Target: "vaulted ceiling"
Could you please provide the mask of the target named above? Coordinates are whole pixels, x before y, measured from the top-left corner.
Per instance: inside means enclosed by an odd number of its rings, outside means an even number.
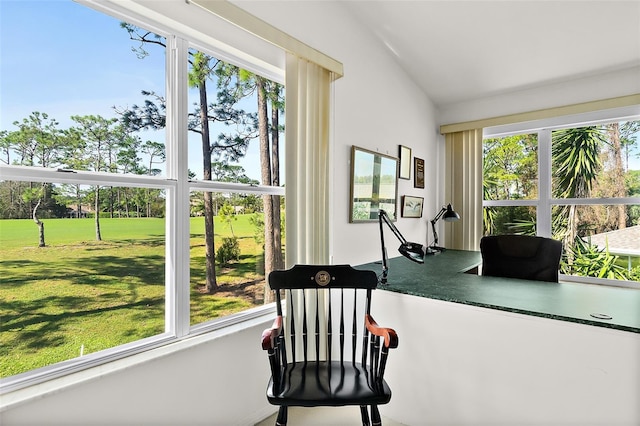
[[[344,1],[343,5],[383,43],[409,75],[423,89],[436,105],[441,105],[475,99],[628,69],[637,69],[640,80],[640,1],[456,1],[384,1]]]

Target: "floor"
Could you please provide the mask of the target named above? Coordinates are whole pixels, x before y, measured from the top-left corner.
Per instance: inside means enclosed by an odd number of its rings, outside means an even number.
[[[287,426],[339,426],[362,425],[359,407],[321,407],[313,408],[293,407],[289,409]],[[256,426],[274,426],[276,421],[277,413],[255,425]],[[382,416],[382,426],[404,426],[403,424],[389,419]]]

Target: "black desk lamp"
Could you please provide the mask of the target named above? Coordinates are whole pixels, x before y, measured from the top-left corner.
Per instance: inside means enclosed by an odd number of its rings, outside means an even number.
[[[380,234],[382,253],[382,275],[379,282],[384,285],[387,281],[388,268],[387,261],[388,263],[387,253],[384,241],[383,222],[387,224],[401,243],[401,244],[398,250],[402,255],[415,262],[420,263],[424,263],[424,256],[425,254],[422,245],[417,243],[409,242],[405,239],[389,218],[389,217],[385,210],[379,209],[379,220]]]
[[[445,247],[438,247],[438,236],[436,230],[436,223],[441,217],[445,221],[456,221],[460,219],[460,215],[452,209],[451,204],[446,205],[448,206],[443,206],[436,216],[431,220],[432,231],[434,236],[434,242],[427,247],[426,255],[435,254],[445,250]]]

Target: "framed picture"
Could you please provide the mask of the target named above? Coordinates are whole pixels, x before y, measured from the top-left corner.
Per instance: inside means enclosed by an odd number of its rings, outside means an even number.
[[[411,218],[422,218],[423,206],[424,197],[404,196],[402,198],[402,207],[401,211],[402,217]]]
[[[351,178],[349,212],[349,223],[373,221],[378,221],[378,213],[380,209],[385,210],[391,220],[395,220],[397,216],[396,210],[397,198],[397,180],[398,162],[397,158],[378,153],[354,146],[352,146],[351,161]]]
[[[409,180],[411,171],[411,152],[412,154],[411,148],[401,145],[399,147],[399,154],[400,164],[399,179],[405,179]]]
[[[414,159],[414,188],[425,188],[424,173],[424,160],[416,157]]]

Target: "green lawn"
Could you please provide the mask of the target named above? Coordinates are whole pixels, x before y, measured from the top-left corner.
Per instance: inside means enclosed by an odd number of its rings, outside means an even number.
[[[0,377],[5,377],[79,356],[158,334],[164,332],[165,294],[164,279],[165,267],[164,220],[155,218],[135,219],[101,219],[102,241],[95,241],[94,219],[44,219],[47,247],[38,248],[38,229],[32,220],[0,220]],[[198,288],[205,281],[204,260],[203,218],[191,218],[191,323],[196,324],[246,309],[263,302],[247,290],[247,282],[257,287],[263,285],[263,274],[260,268],[261,249],[253,239],[254,229],[246,215],[233,222],[233,229],[240,242],[241,259],[229,268],[217,269],[220,292],[214,295],[202,294]],[[224,236],[230,236],[230,228],[216,221],[216,247]]]

